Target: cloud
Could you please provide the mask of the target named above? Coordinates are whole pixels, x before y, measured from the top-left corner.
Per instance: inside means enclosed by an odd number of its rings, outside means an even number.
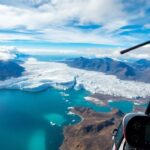
[[[12,34],[8,33],[10,34],[0,34],[0,39],[1,43],[2,41],[6,42],[7,41],[20,40],[34,40],[37,38],[33,38],[35,37],[31,35],[29,36],[30,35],[20,34]]]
[[[144,26],[145,28],[150,29],[150,24],[145,24]]]
[[[123,49],[121,48],[84,48],[74,49],[52,48],[28,48],[20,47],[18,50],[16,47],[8,46],[0,46],[0,60],[6,61],[15,59],[17,56],[17,54],[22,53],[34,55],[44,55],[57,56],[55,55],[64,56],[73,56],[71,57],[77,56],[96,57],[108,57],[116,59],[116,58],[119,59],[149,59],[150,61],[150,49],[149,51],[150,45],[147,45],[124,55],[121,55],[120,52]],[[35,59],[30,59],[33,60]]]
[[[107,35],[107,30],[112,31],[117,29],[122,26],[126,24],[126,21],[121,21],[121,17],[125,16],[122,11],[121,4],[118,4],[118,0],[113,0],[109,2],[110,3],[100,0],[101,1],[93,0],[78,0],[62,0],[62,3],[56,0],[51,1],[51,2],[44,4],[37,8],[33,8],[19,7],[14,7],[15,4],[18,6],[17,2],[12,5],[10,6],[11,2],[7,5],[0,5],[0,20],[4,20],[0,22],[0,29],[12,29],[12,30],[16,29],[21,30],[19,29],[34,30],[42,33],[38,35],[32,34],[28,35],[20,34],[21,35],[7,34],[0,34],[0,40],[37,40],[41,40],[53,42],[65,42],[88,43],[96,43],[109,44],[121,42],[117,39]],[[74,20],[78,20],[76,24],[81,25],[85,25],[89,23],[103,24],[103,28],[93,31],[86,33],[81,30],[67,25]],[[114,10],[114,14],[109,12]],[[110,20],[113,22],[111,24]],[[5,3],[7,4],[7,0]]]
[[[103,34],[92,32],[86,32],[82,31],[72,28],[67,28],[63,27],[65,28],[57,28],[45,29],[41,32],[43,32],[43,35],[40,35],[41,39],[47,40],[53,42],[60,42],[81,43],[85,43],[102,44],[110,44],[114,45],[118,43],[119,39],[117,38],[113,38],[110,36],[106,34],[105,35]]]
[[[49,0],[0,0],[0,3],[6,5],[14,6],[21,7],[26,7],[24,6],[28,7],[26,6],[31,7],[38,7],[51,1]]]
[[[17,0],[19,1],[10,1],[13,3],[8,3],[8,1],[5,2],[0,0],[1,4],[7,4],[5,5],[1,5],[0,8],[0,19],[4,20],[4,21],[0,23],[0,27],[9,27],[24,26],[28,29],[31,29],[44,28],[50,25],[57,25],[59,22],[59,25],[64,25],[68,23],[70,21],[76,20],[80,24],[95,23],[100,24],[104,24],[110,22],[121,20],[122,18],[126,16],[127,15],[123,13],[122,8],[123,10],[121,3],[117,0],[106,1],[100,0],[99,1],[95,0],[62,0],[60,4],[60,0],[53,0],[48,3],[43,3],[46,1],[25,1],[21,1]],[[15,3],[17,6],[21,3],[24,5],[30,3],[35,3],[39,2],[39,7],[35,9],[32,6],[30,9],[25,7],[14,7]]]
[[[108,57],[116,59],[116,58],[121,59],[149,59],[150,61],[150,53],[149,46],[150,48],[149,44],[148,46],[145,46],[133,51],[123,55],[120,54],[120,51],[124,49],[120,48],[87,48],[71,49],[72,48],[68,49],[58,48],[57,49],[53,48],[46,48],[48,49],[40,48],[34,48],[36,49],[30,48],[20,48],[19,50],[20,52],[29,54],[34,55],[44,55],[57,56],[55,55],[64,56],[73,56],[71,57],[77,56],[94,57]]]
[[[3,41],[28,40],[33,41],[45,41],[59,43],[59,42],[68,43],[87,43],[98,44],[119,45],[124,46],[136,43],[149,38],[149,37],[146,33],[142,34],[138,32],[135,35],[123,34],[120,33],[128,30],[121,27],[136,23],[142,24],[143,29],[149,27],[141,22],[146,19],[147,2],[144,0],[140,0],[135,7],[136,0],[129,1],[131,0],[124,1],[122,0],[112,0],[108,1],[104,0],[44,0],[0,0],[0,20],[2,20],[0,23],[0,40]],[[95,29],[82,29],[78,26],[86,26],[95,25],[100,26]],[[7,32],[8,33],[1,32],[4,30],[15,31],[23,31],[19,33],[15,33]],[[29,34],[24,33],[24,31],[31,31]],[[130,28],[129,32],[133,31]]]
[[[15,47],[12,47],[8,46],[10,47],[4,46],[2,47],[1,45],[0,50],[0,61],[4,61],[11,60],[16,58],[16,53],[17,55],[18,51]]]
[[[126,54],[125,56],[124,54],[124,57],[133,58],[139,59],[143,58],[146,59],[150,59],[150,44],[147,45],[142,47],[135,50],[131,52]]]
[[[15,44],[15,47],[18,43],[20,51],[37,54],[37,52],[40,54],[47,54],[76,55],[81,55],[103,57],[120,57],[119,52],[121,49],[120,47],[126,48],[133,45],[141,42],[150,38],[149,30],[150,26],[148,22],[150,19],[148,12],[148,7],[150,3],[146,0],[138,0],[140,1],[132,0],[108,0],[56,0],[0,0],[0,44],[7,45]],[[150,54],[149,51],[144,48],[140,48],[144,50],[142,51],[133,52],[123,56],[124,57],[145,58],[149,58]],[[12,59],[16,56],[6,49],[6,53],[4,53],[4,50],[0,49],[1,59]],[[66,49],[59,43],[70,43],[70,46]],[[50,48],[45,46],[52,44],[56,46]],[[101,45],[107,45],[107,49],[102,47],[100,48]],[[82,44],[87,45],[82,48]],[[96,28],[92,28],[92,26],[96,26]],[[99,46],[93,46],[97,44]],[[94,47],[88,45],[90,44]],[[25,42],[27,41],[31,43]],[[46,43],[45,45],[42,43]]]

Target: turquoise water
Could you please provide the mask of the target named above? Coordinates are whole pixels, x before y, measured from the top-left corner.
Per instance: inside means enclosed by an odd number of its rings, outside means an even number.
[[[36,93],[26,92],[15,90],[1,90],[0,93],[0,146],[1,144],[0,150],[57,150],[61,144],[63,140],[63,126],[74,124],[80,121],[80,118],[76,115],[68,114],[69,110],[68,109],[69,107],[80,106],[89,107],[97,111],[109,112],[111,107],[98,106],[92,103],[85,101],[84,97],[89,95],[88,91],[82,90],[76,91],[72,89],[65,91],[65,92],[51,88],[46,91]],[[122,106],[122,102],[116,102],[109,104],[114,108],[120,108],[122,111],[127,112],[131,111],[133,104],[129,103],[123,102],[123,108]]]
[[[133,110],[133,106],[134,107],[132,102],[131,101],[121,100],[119,101],[111,102],[110,101],[109,106],[111,106],[111,108],[122,110],[123,113],[127,113]]]

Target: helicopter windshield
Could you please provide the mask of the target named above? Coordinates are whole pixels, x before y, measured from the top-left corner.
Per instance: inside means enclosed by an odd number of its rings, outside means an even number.
[[[150,13],[150,0],[0,0],[0,150],[113,150],[120,150],[128,146],[127,143],[142,147],[141,145],[148,147],[150,143],[149,137],[150,125],[149,121],[144,124],[135,123],[132,128],[123,123],[124,117],[129,113],[143,114],[142,118],[148,120],[147,117],[150,113],[150,105],[145,113],[145,110],[150,99]],[[132,133],[132,139],[124,136],[126,131]],[[133,116],[125,119],[129,124]]]

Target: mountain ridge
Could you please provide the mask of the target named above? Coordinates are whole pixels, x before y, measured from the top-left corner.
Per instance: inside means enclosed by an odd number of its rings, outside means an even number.
[[[4,61],[0,60],[0,80],[3,80],[1,81],[14,77],[20,77],[25,70],[25,68],[21,66],[16,62],[11,60]]]
[[[127,62],[121,61],[106,57],[102,58],[92,58],[78,57],[80,58],[75,58],[66,60],[65,62],[68,66],[76,68],[88,70],[93,71],[102,72],[108,75],[114,75],[118,78],[122,80],[131,80],[143,82],[150,83],[150,80],[148,76],[145,76],[145,74],[150,74],[150,61],[145,59],[141,59],[137,61],[130,63],[132,62]]]

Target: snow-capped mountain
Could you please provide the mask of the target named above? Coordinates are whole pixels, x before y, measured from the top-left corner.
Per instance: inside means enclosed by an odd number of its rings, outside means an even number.
[[[14,77],[14,78],[19,77],[20,77],[25,70],[25,68],[24,67],[20,65],[21,61],[27,56],[19,52],[18,51],[16,48],[11,47],[7,48],[9,47],[1,47],[0,52],[0,80],[4,80]]]
[[[79,58],[71,59],[70,59],[65,62],[66,63],[70,66],[73,67],[88,70],[102,72],[109,75],[114,75],[118,78],[122,80],[131,80],[145,82],[149,82],[150,84],[150,77],[149,79],[150,71],[150,61],[143,59],[137,61],[133,63],[125,62],[116,60],[109,58],[94,58],[90,59],[82,57]]]
[[[137,69],[145,70],[146,69],[150,69],[150,60],[142,59],[139,60],[135,62],[135,66],[139,68]]]
[[[98,93],[106,95],[120,96],[129,98],[138,97],[142,97],[144,98],[150,96],[150,84],[142,82],[136,81],[131,81],[132,77],[136,77],[138,74],[138,72],[144,72],[150,69],[144,69],[144,71],[140,71],[134,63],[130,64],[123,62],[117,61],[110,58],[100,58],[88,59],[83,57],[79,58],[71,59],[64,62],[45,62],[39,61],[33,58],[30,58],[24,55],[23,56],[24,59],[19,60],[19,56],[21,58],[22,55],[17,53],[14,54],[7,51],[7,55],[5,55],[5,59],[0,61],[0,88],[11,89],[19,89],[29,91],[39,91],[44,90],[50,87],[52,87],[65,90],[70,88],[74,88],[77,90],[83,88],[93,93]],[[146,78],[148,79],[149,74],[147,74],[140,79],[144,80]],[[131,79],[129,80],[123,80],[121,79]],[[10,58],[7,61],[6,58]]]
[[[13,61],[0,61],[0,80],[4,80],[14,77],[20,77],[25,70],[25,68],[21,66],[17,63]]]

